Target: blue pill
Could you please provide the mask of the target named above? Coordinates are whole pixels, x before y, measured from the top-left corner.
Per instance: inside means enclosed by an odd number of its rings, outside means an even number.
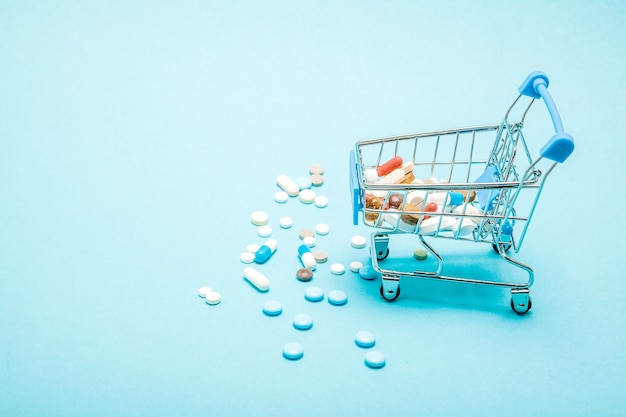
[[[263,313],[269,316],[276,316],[281,314],[282,312],[282,306],[280,302],[273,300],[267,300],[263,305]]]
[[[313,320],[311,316],[307,314],[299,314],[294,317],[293,321],[293,325],[296,329],[303,330],[308,330],[312,328],[313,326]]]
[[[365,363],[368,367],[375,368],[381,368],[385,366],[385,359],[384,355],[380,352],[376,351],[370,351],[366,353],[365,358]]]
[[[324,292],[322,288],[314,286],[310,287],[308,287],[305,291],[305,297],[308,301],[317,302],[323,300],[324,296]]]
[[[293,360],[297,360],[303,357],[303,348],[301,344],[294,342],[289,342],[284,345],[283,350],[283,355],[286,359]]]
[[[346,293],[340,290],[333,290],[328,293],[328,302],[334,305],[341,305],[346,304],[348,299]]]
[[[375,338],[374,334],[368,331],[359,331],[358,333],[357,331],[355,338],[355,342],[358,346],[362,347],[367,348],[371,347],[375,345]]]
[[[371,280],[376,279],[381,277],[381,274],[377,271],[376,271],[372,265],[371,265],[365,264],[367,265],[364,265],[360,268],[359,273],[360,277],[367,280]]]
[[[298,177],[295,181],[298,186],[300,190],[308,189],[312,187],[312,182],[310,178],[311,177],[307,177],[301,176],[303,177]]]

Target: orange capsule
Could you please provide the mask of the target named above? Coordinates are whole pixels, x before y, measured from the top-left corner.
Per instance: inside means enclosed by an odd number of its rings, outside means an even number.
[[[395,156],[376,168],[377,174],[381,177],[386,175],[395,169],[400,168],[403,162],[402,158],[399,156]]]

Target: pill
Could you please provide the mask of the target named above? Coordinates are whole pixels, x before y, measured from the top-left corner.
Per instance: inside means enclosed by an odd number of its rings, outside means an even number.
[[[379,165],[376,169],[378,176],[384,176],[388,174],[394,170],[402,166],[403,162],[402,158],[399,156],[395,156],[381,165]]]
[[[319,174],[312,174],[310,178],[311,180],[312,185],[318,187],[324,184],[324,179],[323,175]]]
[[[372,265],[368,264],[365,264],[367,265],[364,265],[360,268],[359,273],[360,277],[367,280],[372,280],[381,277],[381,275]]]
[[[315,232],[319,235],[326,235],[328,234],[330,230],[330,226],[329,225],[324,223],[320,223],[315,226]]]
[[[299,330],[308,330],[312,328],[313,326],[313,320],[311,316],[307,314],[302,313],[296,315],[293,320],[293,327]]]
[[[312,253],[309,248],[306,244],[303,244],[298,247],[298,251],[299,257],[304,267],[312,270],[316,270],[316,261]]]
[[[293,221],[291,217],[285,216],[280,219],[279,222],[281,228],[287,229],[291,227],[293,223]]]
[[[343,305],[347,303],[348,299],[346,293],[340,290],[333,290],[328,293],[328,300],[330,304],[340,306],[338,305]]]
[[[212,291],[206,295],[205,300],[206,303],[211,305],[215,305],[220,303],[221,301],[221,296],[220,292]]]
[[[312,184],[310,177],[306,177],[303,176],[296,178],[295,182],[298,186],[300,190],[300,191],[311,188]]]
[[[314,257],[317,263],[324,263],[328,261],[328,256],[326,252],[321,250],[319,250],[314,252],[313,253]]]
[[[284,203],[289,200],[289,195],[284,191],[278,191],[274,194],[274,198],[277,203]]]
[[[328,206],[328,198],[324,196],[316,196],[314,199],[314,205],[319,208],[324,208]]]
[[[250,252],[246,251],[247,252],[243,252],[240,256],[240,260],[242,263],[249,264],[254,262],[255,258],[255,253]]]
[[[380,352],[376,351],[368,351],[365,355],[364,361],[367,366],[371,368],[381,368],[385,366],[385,359],[384,355]]]
[[[283,347],[283,355],[286,359],[293,360],[300,360],[303,356],[303,349],[302,345],[296,342],[288,342]]]
[[[296,278],[301,281],[303,282],[307,282],[312,280],[313,276],[313,272],[311,269],[307,268],[301,268],[296,271]]]
[[[367,184],[371,184],[376,183],[378,179],[378,175],[375,169],[367,169],[364,171],[364,175],[365,183]]]
[[[405,172],[405,174],[413,173],[414,167],[414,163],[411,161],[406,161],[404,162],[403,162],[400,168]]]
[[[343,264],[339,263],[333,263],[330,268],[332,274],[337,275],[341,275],[345,273],[345,268]]]
[[[312,237],[316,234],[315,233],[312,229],[307,228],[300,230],[299,235],[300,239],[304,239],[304,238],[309,236]]]
[[[306,190],[302,190],[299,194],[299,199],[302,203],[309,204],[313,203],[316,197],[316,192],[311,189],[304,189]]]
[[[311,286],[313,287],[308,287],[305,291],[305,299],[312,302],[318,302],[324,299],[324,293],[322,288],[315,286]]]
[[[402,182],[406,174],[405,173],[401,168],[399,168],[392,171],[388,174],[381,178],[377,181],[377,184],[398,184]]]
[[[398,209],[402,204],[404,200],[404,198],[402,194],[394,193],[389,196],[388,200],[388,204],[390,208],[393,208]]]
[[[282,174],[277,177],[277,185],[290,196],[294,197],[298,195],[300,190],[298,186],[291,178],[284,174]]]
[[[476,196],[476,191],[474,190],[469,190],[471,191],[465,190],[460,190],[459,193],[461,193],[463,195],[464,199],[464,201],[468,202],[472,202],[475,200]]]
[[[434,233],[438,230],[439,226],[439,218],[427,218],[425,217],[423,221],[421,223],[419,229],[419,233],[425,235]]]
[[[202,286],[204,287],[200,287],[198,291],[198,296],[204,298],[205,298],[207,294],[211,292],[211,288],[206,286]]]
[[[472,220],[475,224],[480,224],[483,218],[483,212],[477,207],[472,204],[463,204],[454,208],[452,212],[455,214],[461,215],[465,218]]]
[[[277,316],[281,314],[283,310],[280,302],[275,300],[268,300],[263,304],[263,308],[262,309],[263,313],[269,316]]]
[[[276,239],[270,239],[262,245],[254,254],[254,261],[260,264],[264,263],[273,255],[277,248],[277,243]]]
[[[474,231],[477,226],[476,223],[468,218],[464,218],[460,219],[457,219],[451,229],[455,235],[462,236],[468,235]]]
[[[246,246],[246,251],[248,252],[255,253],[260,247],[260,245],[254,243]]]
[[[349,265],[351,271],[357,273],[359,272],[363,265],[362,262],[358,261],[352,261]]]
[[[464,198],[463,194],[456,192],[431,192],[428,196],[428,201],[433,202],[439,205],[449,205],[456,206],[462,203]]]
[[[355,248],[360,249],[365,247],[367,243],[367,241],[365,237],[360,235],[356,235],[351,238],[351,245]]]
[[[425,211],[423,212],[437,212],[439,208],[439,206],[438,204],[434,202],[431,202],[427,204],[426,205],[423,210]],[[424,219],[427,219],[431,216],[424,216]]]
[[[271,227],[267,225],[263,225],[258,228],[257,233],[260,237],[267,237],[271,236],[272,232],[272,228]]]
[[[375,338],[374,334],[368,331],[362,330],[364,331],[358,331],[355,336],[355,342],[358,346],[362,347],[367,348],[371,347],[375,345]]]
[[[422,248],[416,248],[413,253],[414,258],[419,260],[423,260],[427,258],[428,254],[428,252],[426,249]]]
[[[260,272],[253,267],[249,266],[249,267],[244,268],[243,274],[245,279],[249,282],[259,290],[261,291],[265,291],[269,290],[270,282],[268,278]]]
[[[306,236],[306,237],[302,239],[303,243],[307,245],[310,248],[314,247],[316,245],[316,241],[315,237],[311,236]]]
[[[268,222],[269,218],[269,216],[266,212],[262,211],[256,211],[251,214],[251,220],[254,225],[260,226],[264,225]]]
[[[317,164],[313,164],[309,169],[309,173],[313,175],[323,175],[324,171],[324,169],[322,165]]]

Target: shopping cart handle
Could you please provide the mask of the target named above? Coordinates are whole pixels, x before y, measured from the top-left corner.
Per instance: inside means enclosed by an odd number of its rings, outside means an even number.
[[[565,161],[574,150],[574,144],[573,137],[564,131],[560,116],[555,104],[547,88],[550,83],[546,74],[540,71],[534,71],[528,75],[526,79],[518,89],[519,93],[536,99],[542,98],[550,114],[555,129],[555,133],[547,143],[542,147],[540,152],[542,156],[551,160],[561,163]]]

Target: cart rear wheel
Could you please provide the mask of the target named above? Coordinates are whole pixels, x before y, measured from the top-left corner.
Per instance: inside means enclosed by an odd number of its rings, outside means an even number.
[[[396,290],[395,293],[392,291],[385,292],[383,285],[384,284],[381,284],[380,289],[380,294],[386,301],[391,302],[397,300],[400,294],[400,286],[398,285]]]
[[[512,246],[511,244],[503,244],[502,247],[503,245],[504,252],[508,252]],[[492,246],[494,251],[497,253],[499,253],[498,246],[497,244],[493,244]]]

